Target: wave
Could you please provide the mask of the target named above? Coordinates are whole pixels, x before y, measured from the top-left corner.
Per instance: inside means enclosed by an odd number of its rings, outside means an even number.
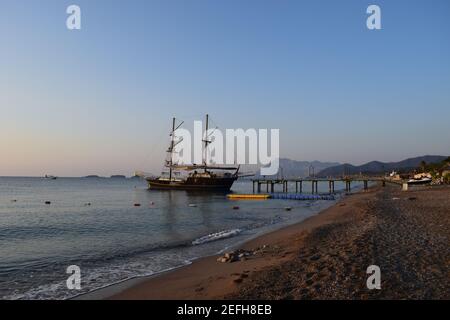
[[[232,229],[230,230],[225,230],[210,234],[199,238],[192,241],[192,245],[199,245],[218,240],[232,237],[237,235],[241,233],[243,231],[240,229]]]

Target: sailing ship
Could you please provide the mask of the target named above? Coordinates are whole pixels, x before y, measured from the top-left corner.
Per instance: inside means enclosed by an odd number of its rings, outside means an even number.
[[[149,189],[170,190],[184,190],[207,191],[229,191],[234,183],[239,177],[239,166],[226,166],[210,165],[207,160],[208,150],[208,146],[211,142],[208,138],[209,115],[206,115],[206,125],[204,139],[202,139],[204,146],[202,157],[202,164],[193,164],[189,165],[177,164],[174,160],[175,147],[180,141],[175,142],[175,132],[183,123],[176,125],[176,119],[173,117],[172,126],[172,130],[170,134],[171,139],[169,147],[167,151],[168,156],[165,163],[165,167],[169,170],[158,177],[146,177],[148,183]]]

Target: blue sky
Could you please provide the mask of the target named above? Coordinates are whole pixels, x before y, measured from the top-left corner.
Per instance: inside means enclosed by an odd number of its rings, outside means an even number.
[[[220,128],[280,128],[281,155],[292,159],[348,162],[358,164],[372,160],[393,161],[424,154],[450,154],[450,136],[448,128],[450,116],[450,1],[367,1],[359,0],[337,1],[157,1],[49,0],[45,1],[2,0],[0,15],[0,146],[1,150],[0,175],[41,175],[47,173],[73,176],[89,174],[129,174],[136,170],[159,172],[162,163],[171,116],[175,116],[189,122],[202,119],[207,111]],[[66,7],[71,4],[80,5],[82,12],[82,31],[66,30]],[[382,14],[382,30],[371,31],[366,28],[366,8],[371,4],[380,5]]]

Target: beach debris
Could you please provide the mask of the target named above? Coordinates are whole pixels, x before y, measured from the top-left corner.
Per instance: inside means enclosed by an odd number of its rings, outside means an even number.
[[[417,197],[409,197],[408,200],[412,201],[417,200]]]
[[[255,249],[251,250],[240,249],[225,253],[224,255],[217,258],[217,262],[224,263],[230,263],[240,261],[246,261],[249,257],[265,253],[266,252],[272,251],[272,249],[276,251],[280,249],[279,246],[275,246],[271,248],[270,249],[268,245],[264,245]]]
[[[401,199],[397,197],[393,197],[392,200],[399,200]]]
[[[197,207],[197,205],[195,204],[190,204],[187,206],[192,207]]]
[[[252,251],[241,249],[237,250],[225,253],[225,254],[217,259],[218,262],[225,263],[230,263],[238,261],[245,261],[247,257],[253,255],[253,251]]]
[[[50,205],[51,203],[51,201],[45,201],[46,206],[47,205]]]
[[[15,199],[11,200],[11,202],[18,202],[16,201],[18,200]]]
[[[233,206],[233,210],[238,210],[241,208],[238,206]]]
[[[139,203],[135,203],[134,205],[135,207],[139,207],[142,205]]]

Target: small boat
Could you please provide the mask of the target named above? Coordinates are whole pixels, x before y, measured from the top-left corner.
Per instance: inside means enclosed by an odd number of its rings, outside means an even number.
[[[408,185],[419,185],[430,184],[432,181],[432,179],[427,177],[422,177],[424,178],[414,178],[407,181]]]
[[[55,176],[49,175],[45,175],[46,180],[47,179],[55,180],[58,178]]]

